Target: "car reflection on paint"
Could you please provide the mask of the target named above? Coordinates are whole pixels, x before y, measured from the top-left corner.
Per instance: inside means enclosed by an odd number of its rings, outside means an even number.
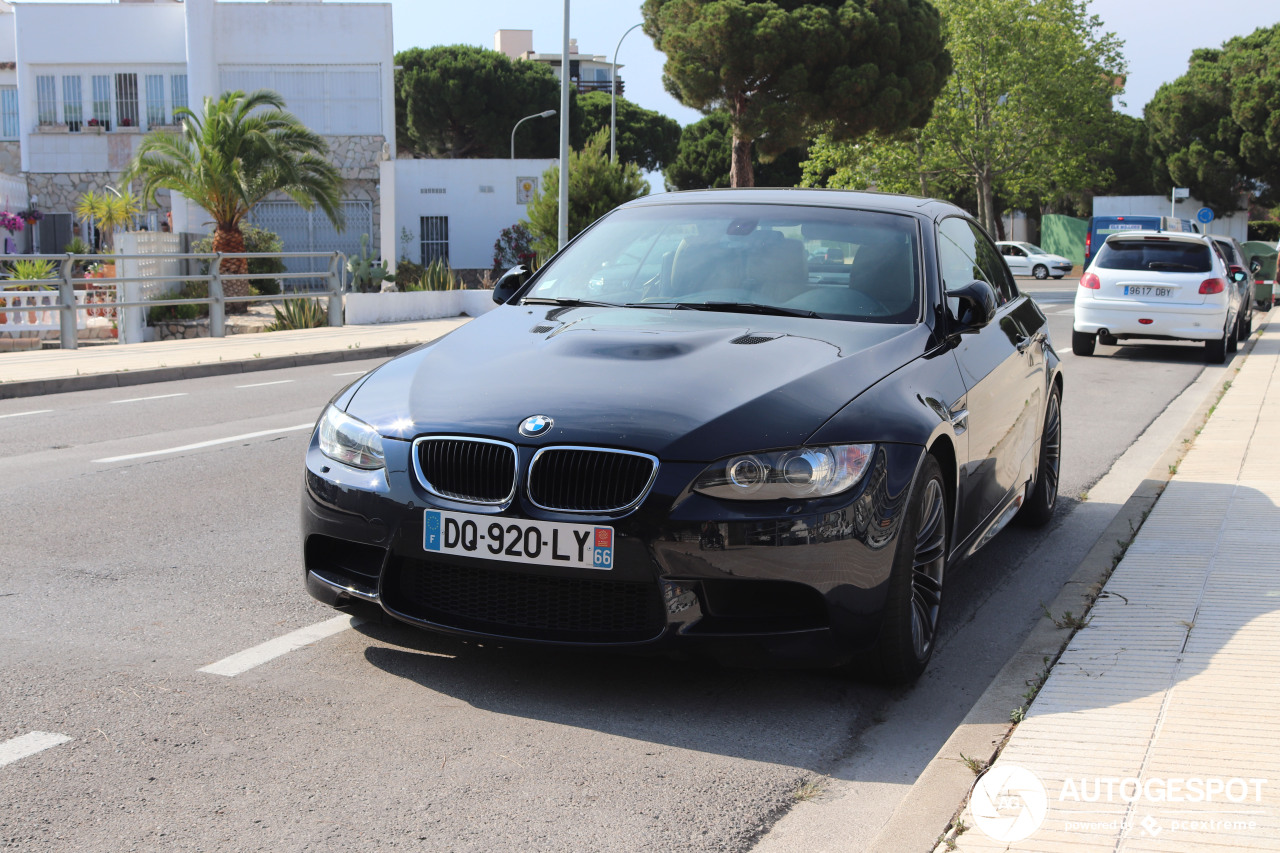
[[[392,360],[340,392],[322,414],[307,453],[302,519],[306,586],[313,596],[337,607],[373,606],[422,629],[478,639],[682,651],[736,660],[838,664],[890,681],[908,681],[924,670],[935,648],[946,576],[1013,518],[1043,525],[1055,509],[1060,458],[1062,376],[1043,313],[1018,289],[993,242],[962,210],[943,202],[886,195],[823,191],[735,190],[666,194],[629,203],[600,219],[533,275],[514,269],[494,289],[498,308],[436,342]]]

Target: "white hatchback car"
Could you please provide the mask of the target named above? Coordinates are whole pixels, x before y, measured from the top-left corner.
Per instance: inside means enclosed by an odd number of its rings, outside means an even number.
[[[1113,346],[1120,340],[1135,339],[1205,341],[1207,362],[1220,364],[1252,330],[1240,327],[1247,315],[1241,305],[1243,271],[1229,272],[1227,263],[1208,237],[1196,234],[1137,230],[1110,235],[1080,280],[1075,297],[1072,344],[1075,355],[1092,356],[1097,342]]]
[[[1050,253],[1035,244],[1019,241],[1001,241],[996,243],[1010,270],[1016,275],[1032,275],[1037,279],[1044,280],[1051,276],[1056,279],[1061,279],[1073,269],[1073,261],[1060,255]]]

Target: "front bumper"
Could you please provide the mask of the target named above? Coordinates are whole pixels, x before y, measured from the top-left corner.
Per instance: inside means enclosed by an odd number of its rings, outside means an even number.
[[[425,509],[477,512],[426,493],[411,472],[409,443],[387,440],[387,472],[356,471],[322,456],[313,437],[307,456],[302,516],[306,588],[315,598],[337,607],[357,599],[375,603],[393,617],[428,630],[491,640],[680,651],[732,660],[829,663],[847,662],[876,639],[906,497],[923,448],[910,445],[879,445],[869,472],[853,491],[837,498],[743,507],[685,491],[703,463],[663,463],[651,490],[640,507],[620,517],[568,515],[539,510],[520,497],[498,516],[608,524],[615,530],[614,565],[610,571],[504,562],[425,551],[422,546]]]
[[[1227,320],[1227,308],[1219,305],[1154,305],[1146,303],[1077,298],[1074,307],[1073,331],[1093,334],[1105,330],[1119,338],[1125,337],[1207,341],[1221,339]],[[1141,319],[1148,319],[1150,323],[1141,323]]]

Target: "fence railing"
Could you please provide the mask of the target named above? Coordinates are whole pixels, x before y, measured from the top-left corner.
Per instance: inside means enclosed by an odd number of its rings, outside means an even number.
[[[266,302],[328,296],[328,322],[331,327],[343,325],[342,295],[346,287],[343,253],[194,253],[157,255],[153,254],[32,255],[10,256],[12,260],[48,260],[57,266],[57,277],[41,279],[0,279],[1,317],[37,310],[43,314],[40,325],[14,322],[0,325],[0,332],[50,328],[52,316],[56,312],[61,349],[77,348],[77,326],[85,326],[79,314],[91,310],[119,314],[120,343],[141,343],[146,308],[175,305],[209,305],[210,335],[224,337],[227,303]],[[220,273],[222,259],[251,258],[328,258],[328,272]],[[158,260],[207,262],[209,273],[177,273],[86,277],[75,273],[93,264],[115,264],[118,273],[125,262]],[[223,285],[225,281],[315,279],[322,276],[328,285],[323,291],[288,292],[272,295],[226,296]],[[191,282],[207,282],[209,296],[190,298],[142,298],[143,285]],[[85,303],[84,290],[76,291],[77,283],[96,290],[106,289],[115,292],[111,301],[93,300],[92,310]]]

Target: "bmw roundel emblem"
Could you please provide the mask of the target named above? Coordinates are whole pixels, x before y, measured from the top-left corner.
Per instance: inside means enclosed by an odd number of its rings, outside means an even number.
[[[544,415],[535,415],[527,418],[522,422],[519,428],[520,434],[530,437],[535,437],[543,435],[547,433],[554,423],[551,417]]]

